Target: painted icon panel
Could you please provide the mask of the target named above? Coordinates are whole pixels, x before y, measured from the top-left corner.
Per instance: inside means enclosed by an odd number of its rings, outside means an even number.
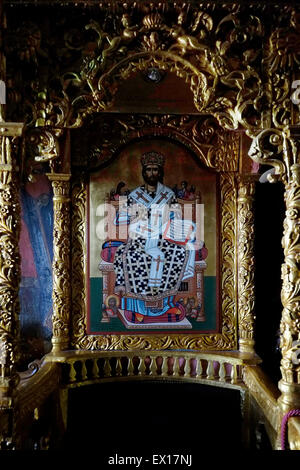
[[[184,147],[167,139],[153,138],[134,142],[124,148],[109,166],[90,176],[88,195],[88,310],[87,332],[92,335],[145,333],[154,334],[159,332],[180,333],[212,332],[217,330],[219,318],[218,286],[219,282],[218,187],[218,178],[216,173],[201,167],[192,153]]]

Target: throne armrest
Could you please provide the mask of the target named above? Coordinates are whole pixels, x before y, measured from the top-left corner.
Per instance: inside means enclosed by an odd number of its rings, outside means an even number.
[[[100,255],[102,260],[107,263],[113,263],[114,259],[115,253],[119,246],[124,244],[125,243],[119,240],[108,240],[103,243],[102,248]]]

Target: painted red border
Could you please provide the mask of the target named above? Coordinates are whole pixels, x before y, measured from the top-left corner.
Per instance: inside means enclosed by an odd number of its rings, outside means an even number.
[[[93,334],[93,335],[98,333],[91,333],[90,328],[91,328],[90,311],[90,249],[89,251],[90,243],[90,216],[89,218],[90,212],[90,181],[86,184],[87,204],[86,203],[87,211],[87,215],[85,223],[86,223],[87,243],[86,251],[87,261],[87,273],[85,281],[86,282],[87,302],[87,334],[89,335]]]

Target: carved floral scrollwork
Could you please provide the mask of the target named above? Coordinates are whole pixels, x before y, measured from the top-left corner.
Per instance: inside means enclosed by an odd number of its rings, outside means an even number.
[[[18,345],[19,335],[19,324],[18,320],[19,310],[19,299],[18,292],[20,280],[20,264],[19,245],[20,223],[20,205],[18,196],[19,192],[19,182],[17,173],[16,156],[18,151],[17,140],[17,136],[21,134],[22,125],[16,125],[15,128],[10,129],[3,124],[0,130],[0,308],[1,312],[0,321],[0,393],[9,390],[11,383],[17,383],[16,367],[19,355]],[[0,396],[0,401],[4,397]]]
[[[146,4],[140,5],[136,2],[130,5],[119,3],[100,5],[97,13],[88,23],[84,14],[81,26],[75,27],[71,18],[58,23],[55,40],[42,30],[38,20],[34,28],[31,19],[26,28],[26,22],[15,31],[11,31],[12,41],[7,53],[9,64],[13,64],[17,56],[20,70],[26,65],[27,75],[22,78],[22,72],[10,70],[11,82],[17,82],[9,90],[24,90],[23,112],[27,114],[31,126],[80,127],[87,115],[108,110],[113,102],[117,89],[136,72],[143,72],[154,66],[164,73],[173,73],[188,83],[193,94],[195,110],[213,115],[224,128],[236,129],[241,125],[251,133],[262,125],[262,113],[270,97],[263,86],[261,72],[264,12],[262,8],[253,9],[250,15],[245,15],[241,6],[235,5],[207,7],[187,3],[180,5],[173,3]],[[55,63],[51,57],[56,57]]]
[[[136,72],[152,67],[171,72],[182,78],[189,84],[194,96],[195,108],[199,111],[211,112],[225,128],[237,128],[240,123],[250,130],[260,124],[259,117],[262,95],[261,79],[252,64],[257,60],[259,53],[258,44],[262,36],[262,28],[261,21],[257,16],[251,15],[247,24],[242,21],[242,15],[237,12],[227,15],[220,21],[215,21],[211,15],[200,10],[193,10],[193,16],[182,8],[175,21],[169,24],[167,17],[155,11],[143,17],[141,27],[131,25],[129,14],[123,14],[120,21],[124,29],[120,35],[111,37],[101,29],[100,24],[94,21],[86,27],[96,30],[98,37],[97,56],[85,57],[84,66],[81,72],[81,79],[87,83],[90,90],[89,94],[84,95],[84,100],[88,104],[83,114],[90,113],[92,108],[99,111],[108,109],[113,101],[113,97],[121,82],[127,79]],[[248,121],[247,115],[252,107],[252,122]],[[253,110],[257,117],[257,122],[253,121]],[[236,54],[239,47],[241,52],[240,57]],[[79,125],[80,119],[74,125]],[[233,56],[229,53],[233,50]]]
[[[35,128],[28,131],[26,135],[26,145],[27,157],[25,163],[24,173],[29,181],[34,181],[35,179],[34,174],[37,168],[44,164],[48,165],[51,171],[55,172],[61,162],[59,143],[59,138],[63,132],[62,130],[53,128],[49,129],[41,127],[42,128]]]
[[[38,18],[29,18],[20,24],[9,17],[11,28],[7,33],[8,39],[6,48],[8,76],[7,88],[11,103],[10,112],[26,115],[29,126],[75,127],[81,126],[87,115],[108,110],[113,102],[117,89],[136,72],[144,72],[151,67],[159,68],[163,73],[174,73],[188,83],[193,94],[196,111],[212,114],[223,127],[233,129],[242,126],[253,137],[263,127],[283,128],[299,120],[299,106],[291,101],[291,82],[299,78],[300,44],[298,37],[300,10],[293,6],[278,6],[252,5],[250,13],[241,5],[205,5],[168,3],[148,4],[102,3],[90,21],[84,14],[81,22],[66,18],[57,22],[55,38],[43,28]]]
[[[232,340],[232,348],[236,339],[236,330],[235,326],[236,310],[236,298],[237,280],[235,275],[232,271],[232,267],[234,266],[236,253],[232,246],[232,242],[236,239],[236,193],[234,175],[229,173],[227,174],[221,173],[221,184],[222,188],[221,201],[222,241],[221,242],[221,268],[222,272],[221,277],[222,281],[220,290],[223,315],[225,314],[226,321],[222,324],[222,333],[226,336],[233,336]],[[231,312],[229,316],[225,312]]]
[[[291,99],[292,91],[292,81],[298,77],[298,73],[300,60],[300,47],[299,34],[300,16],[298,11],[294,7],[290,6],[281,13],[279,26],[271,31],[266,45],[262,64],[268,75],[268,87],[269,103],[271,103],[272,121],[275,128],[283,129],[288,125],[290,125],[299,120],[299,111],[296,106],[294,107]]]
[[[253,352],[254,338],[254,304],[255,302],[254,289],[254,223],[253,202],[255,190],[255,183],[253,178],[249,177],[248,178],[242,177],[239,182],[238,191],[238,308],[239,330],[239,342],[241,351]]]
[[[52,267],[53,271],[53,315],[52,319],[53,325],[53,333],[52,342],[54,350],[60,350],[68,348],[69,344],[70,320],[70,311],[71,307],[70,296],[71,289],[70,278],[70,199],[69,194],[70,182],[70,175],[56,174],[53,173],[48,175],[53,187],[54,222],[53,241],[54,250]]]
[[[284,222],[284,233],[282,243],[284,249],[285,261],[282,267],[282,288],[281,297],[283,306],[283,310],[280,329],[281,333],[281,347],[282,353],[281,370],[283,380],[289,383],[296,383],[300,384],[300,367],[295,358],[295,349],[300,339],[300,255],[300,226],[299,222],[300,218],[300,164],[295,164],[290,167],[291,172],[291,176],[289,181],[286,186],[285,200],[286,204],[286,216]]]
[[[73,135],[72,163],[74,168],[78,167],[90,171],[106,163],[116,155],[119,150],[133,139],[147,137],[147,135],[164,136],[179,141],[193,151],[201,163],[207,167],[222,171],[237,171],[240,147],[240,136],[236,133],[231,133],[221,128],[216,120],[211,117],[196,117],[192,115],[143,115],[121,114],[117,116],[105,114],[96,118],[91,124],[87,122],[84,133],[74,130]],[[92,140],[93,144],[87,153],[86,149]]]
[[[287,172],[289,167],[285,165],[286,152],[287,148],[287,139],[285,134],[279,130],[275,129],[265,129],[256,135],[251,144],[248,154],[252,160],[262,165],[268,165],[273,166],[275,170],[275,174],[270,174],[268,178],[270,182],[274,182],[281,178],[285,183],[287,176]]]
[[[73,347],[80,347],[80,345],[84,343],[84,339],[86,328],[86,323],[84,307],[87,293],[86,290],[85,280],[86,252],[85,248],[86,244],[86,235],[84,222],[86,219],[86,185],[84,181],[73,183],[72,190],[72,207],[77,209],[73,210],[72,221],[72,287],[72,337],[71,339]]]

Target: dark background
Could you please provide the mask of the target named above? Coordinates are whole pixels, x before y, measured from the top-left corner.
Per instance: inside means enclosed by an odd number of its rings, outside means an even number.
[[[255,312],[256,316],[255,329],[255,348],[257,353],[263,361],[261,366],[275,383],[280,379],[280,371],[279,330],[282,307],[280,296],[281,290],[281,266],[284,260],[281,242],[283,231],[283,223],[285,210],[284,205],[284,188],[282,183],[256,183],[256,196],[254,205],[255,217],[255,291],[256,299]]]

